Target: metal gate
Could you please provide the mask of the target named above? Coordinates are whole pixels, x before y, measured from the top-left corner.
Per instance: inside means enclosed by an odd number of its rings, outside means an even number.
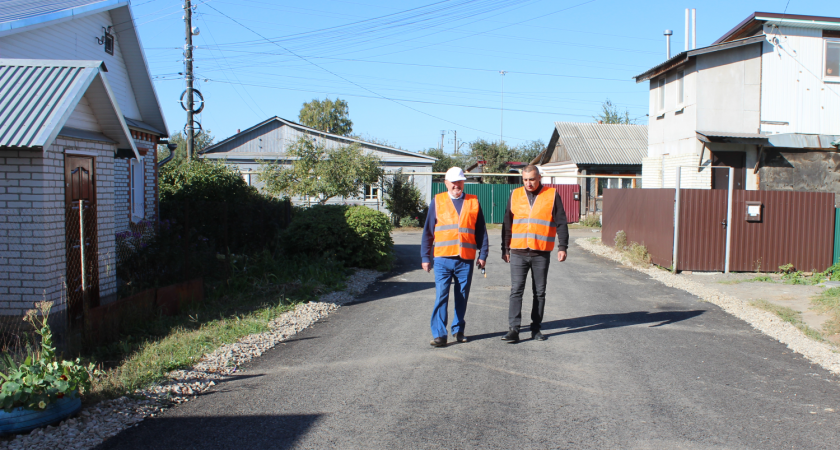
[[[523,184],[487,184],[465,183],[464,188],[465,193],[477,196],[487,223],[499,224],[503,223],[506,206],[512,192]],[[569,224],[579,221],[580,212],[579,201],[574,200],[574,192],[579,192],[579,185],[546,185],[557,189],[561,197]],[[432,187],[432,196],[446,191],[445,183],[435,182]]]

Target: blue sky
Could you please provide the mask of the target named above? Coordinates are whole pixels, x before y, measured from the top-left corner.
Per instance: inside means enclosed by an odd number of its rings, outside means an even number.
[[[193,23],[201,32],[194,38],[197,85],[207,102],[198,120],[219,140],[275,115],[296,121],[301,104],[314,98],[341,98],[347,100],[355,134],[386,141],[415,152],[440,145],[441,131],[446,129],[445,148],[452,150],[455,129],[459,142],[501,138],[513,145],[536,139],[549,140],[555,121],[591,122],[607,98],[645,125],[647,121],[647,87],[630,78],[665,60],[664,29],[674,29],[672,45],[674,54],[684,48],[684,8],[697,7],[697,46],[707,46],[754,11],[840,17],[840,1],[814,0],[708,0],[701,2],[590,0],[455,0],[446,1],[312,0],[307,2],[284,0],[198,0]],[[183,69],[184,26],[180,0],[134,0],[131,5],[171,133],[184,129],[185,115],[177,101],[184,88]],[[504,82],[504,110],[502,127],[502,93]]]

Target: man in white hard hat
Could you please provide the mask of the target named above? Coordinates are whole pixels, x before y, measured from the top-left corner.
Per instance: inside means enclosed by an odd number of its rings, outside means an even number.
[[[445,176],[446,191],[436,195],[430,203],[421,243],[422,269],[429,272],[434,268],[436,288],[436,298],[431,319],[432,340],[430,344],[435,347],[443,347],[447,345],[447,314],[450,286],[455,280],[455,302],[451,333],[455,341],[461,343],[466,342],[464,331],[466,323],[464,319],[476,257],[478,255],[478,267],[484,268],[489,249],[489,245],[484,216],[476,196],[464,193],[464,182],[466,178],[461,168],[453,167],[448,170]]]

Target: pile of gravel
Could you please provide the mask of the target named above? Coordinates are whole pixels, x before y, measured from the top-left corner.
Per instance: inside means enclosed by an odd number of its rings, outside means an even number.
[[[65,420],[58,425],[35,430],[27,435],[19,435],[10,441],[0,441],[0,450],[47,449],[85,449],[94,447],[110,437],[148,417],[154,417],[169,407],[186,402],[234,374],[241,372],[241,365],[255,358],[331,313],[342,305],[352,301],[380,276],[381,272],[360,269],[346,280],[346,289],[321,296],[318,301],[297,305],[294,311],[290,311],[273,320],[269,325],[270,331],[247,336],[232,344],[227,344],[204,356],[192,368],[170,372],[168,382],[135,392],[133,398],[123,397],[103,402],[84,408],[77,417]]]
[[[635,269],[668,286],[686,291],[720,307],[727,312],[751,325],[752,327],[788,346],[791,350],[804,356],[808,359],[835,374],[840,374],[840,354],[836,353],[831,345],[811,339],[790,323],[784,321],[774,314],[752,306],[746,301],[722,293],[681,276],[651,266],[647,267],[632,266],[627,258],[621,253],[599,242],[594,242],[587,239],[576,239],[576,244],[591,252],[618,262],[630,265]]]

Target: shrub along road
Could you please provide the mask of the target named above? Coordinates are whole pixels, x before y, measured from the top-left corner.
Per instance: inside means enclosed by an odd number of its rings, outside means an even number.
[[[551,262],[544,331],[549,340],[507,344],[499,340],[506,330],[509,271],[498,255],[499,231],[491,231],[491,252],[486,279],[476,273],[467,314],[467,343],[431,349],[428,322],[434,294],[433,276],[419,270],[419,233],[394,233],[399,260],[394,272],[371,288],[356,304],[345,306],[292,341],[256,360],[239,378],[218,385],[214,391],[126,431],[104,443],[102,449],[305,448],[657,448],[716,449],[835,448],[840,440],[840,389],[837,378],[712,305],[572,246],[566,263]]]

